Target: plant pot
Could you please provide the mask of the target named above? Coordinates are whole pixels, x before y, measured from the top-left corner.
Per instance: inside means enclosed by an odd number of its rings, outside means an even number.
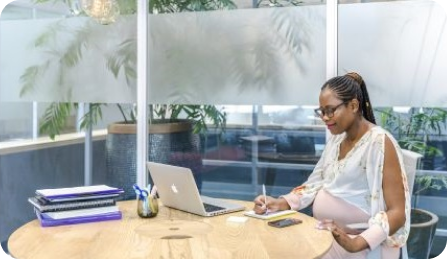
[[[407,246],[409,258],[416,259],[428,259],[432,245],[435,233],[438,220],[438,216],[428,211],[420,209],[412,209],[411,214],[411,226],[409,236],[407,242]]]
[[[149,131],[148,136],[148,160],[151,161],[186,167],[190,168],[193,172],[199,191],[201,188],[201,180],[202,160],[199,149],[200,145],[200,139],[198,135],[192,133],[192,129],[193,123],[188,120],[157,120],[148,126]],[[136,124],[116,123],[108,126],[108,134],[106,140],[106,152],[107,184],[113,186],[125,189],[124,199],[132,199],[136,197],[132,186],[136,181]],[[150,183],[152,184],[152,180],[148,177]]]

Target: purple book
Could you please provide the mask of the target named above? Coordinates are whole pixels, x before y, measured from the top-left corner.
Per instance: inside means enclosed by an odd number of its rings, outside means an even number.
[[[40,222],[42,227],[47,227],[65,225],[69,225],[82,223],[95,222],[111,220],[118,220],[122,218],[122,214],[121,211],[100,214],[88,216],[82,216],[70,218],[60,219],[54,219],[48,216],[37,211],[36,212],[37,218],[38,218]]]

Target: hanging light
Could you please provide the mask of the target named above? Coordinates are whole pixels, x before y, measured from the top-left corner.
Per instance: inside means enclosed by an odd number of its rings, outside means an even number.
[[[120,13],[119,6],[116,0],[80,0],[81,7],[87,15],[98,21],[101,25],[102,24],[106,25],[115,22],[117,17]]]

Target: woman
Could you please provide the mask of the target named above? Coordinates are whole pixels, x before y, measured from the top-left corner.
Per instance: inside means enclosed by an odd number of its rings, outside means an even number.
[[[276,199],[271,197],[267,198],[268,204],[264,204],[264,198],[261,194],[254,201],[254,212],[261,214],[270,211],[290,209],[299,210],[313,204],[313,216],[319,220],[317,228],[330,230],[335,240],[329,252],[322,258],[338,258],[342,259],[361,258],[374,258],[395,259],[399,258],[399,248],[405,244],[410,226],[410,200],[401,151],[395,139],[387,131],[376,125],[366,86],[361,77],[355,72],[329,79],[322,87],[319,98],[320,107],[314,111],[324,122],[332,134],[315,169],[304,184],[295,188],[291,192]],[[359,223],[367,229],[357,229],[347,226]]]

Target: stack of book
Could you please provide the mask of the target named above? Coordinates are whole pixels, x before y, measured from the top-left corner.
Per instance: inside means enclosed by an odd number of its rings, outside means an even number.
[[[66,188],[46,189],[36,190],[36,195],[27,199],[34,207],[38,219],[43,227],[102,221],[109,220],[122,219],[122,213],[116,205],[116,201],[125,190],[103,185],[96,185],[94,186],[87,186]]]

